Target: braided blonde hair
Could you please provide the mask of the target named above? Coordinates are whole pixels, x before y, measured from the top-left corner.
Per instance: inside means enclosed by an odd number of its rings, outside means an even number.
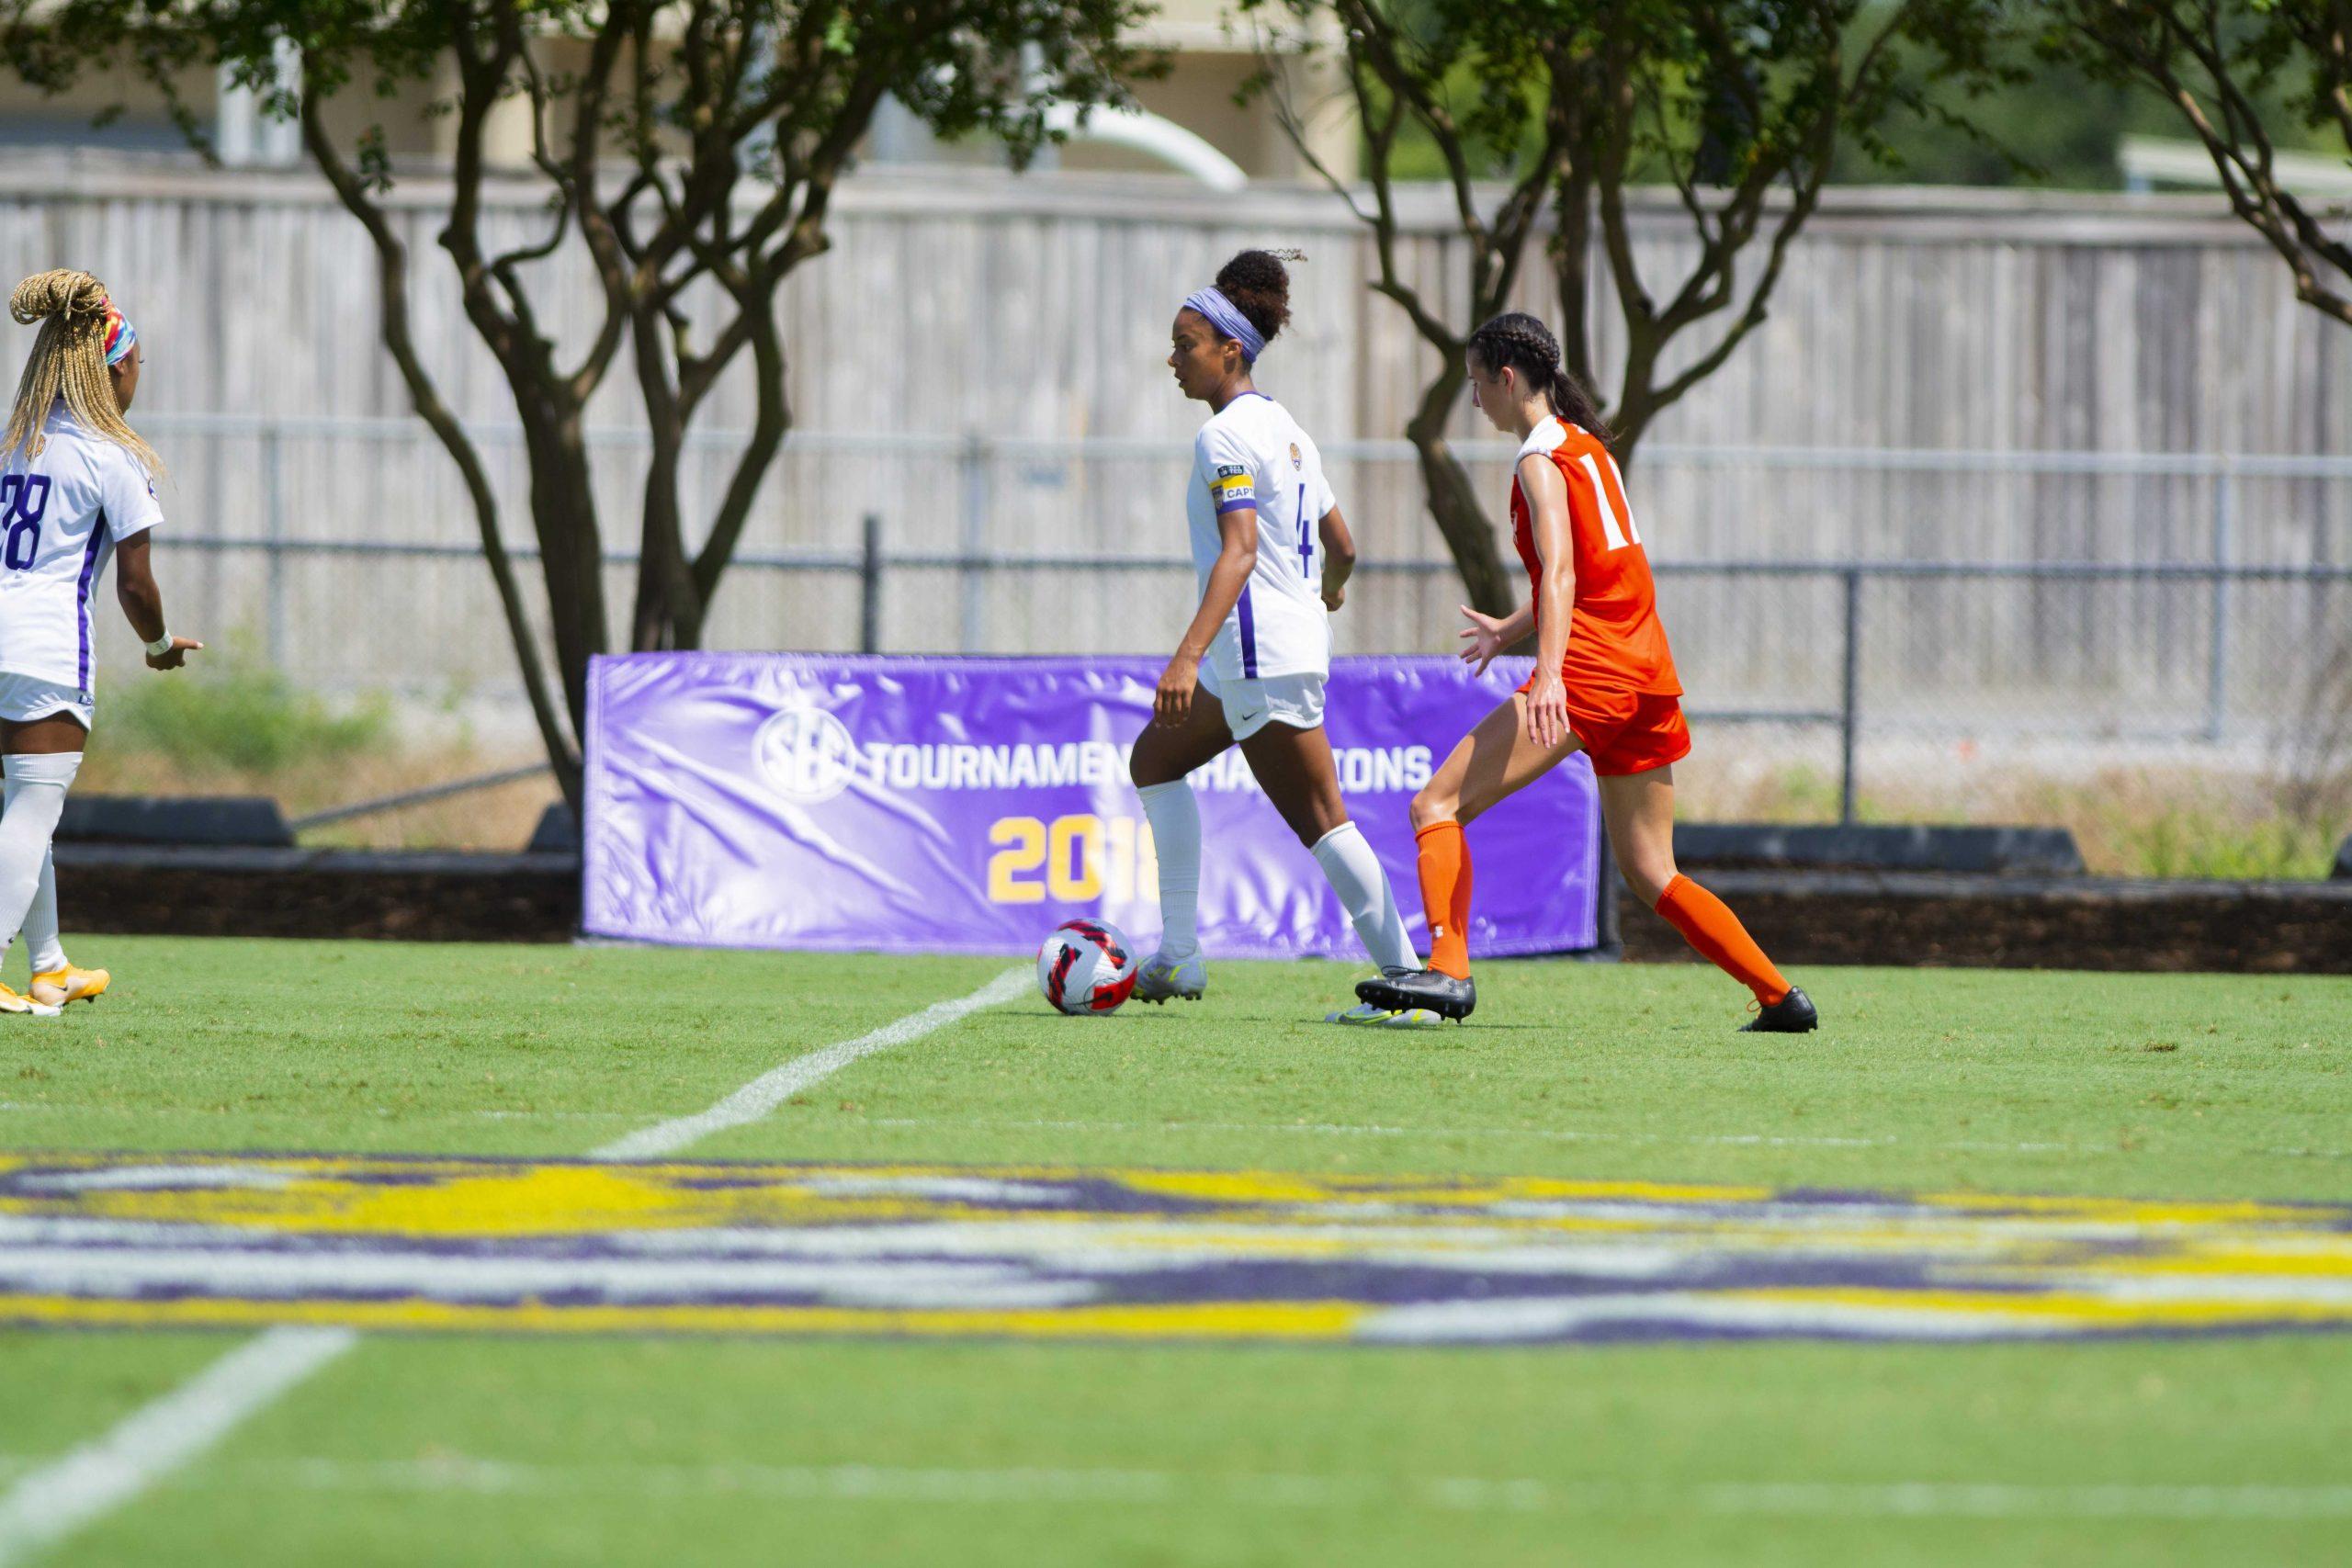
[[[19,324],[43,323],[23,372],[0,452],[1,461],[21,451],[28,459],[39,457],[45,444],[43,427],[51,406],[62,396],[76,422],[127,448],[153,478],[164,474],[162,459],[127,423],[117,399],[105,355],[108,296],[102,283],[85,271],[57,269],[30,276],[16,286],[9,310]]]

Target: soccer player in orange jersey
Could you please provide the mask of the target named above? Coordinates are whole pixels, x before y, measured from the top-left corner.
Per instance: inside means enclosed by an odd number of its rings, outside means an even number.
[[[1476,404],[1495,426],[1521,441],[1509,500],[1518,551],[1531,577],[1531,602],[1499,620],[1468,610],[1464,659],[1481,671],[1500,651],[1533,631],[1539,651],[1531,679],[1465,736],[1411,806],[1432,953],[1430,968],[1361,982],[1359,998],[1386,1009],[1423,1008],[1459,1021],[1476,1008],[1466,942],[1472,880],[1464,827],[1579,749],[1591,758],[1610,840],[1628,885],[1710,960],[1752,990],[1760,1010],[1746,1030],[1799,1033],[1817,1027],[1817,1013],[1803,990],[1789,985],[1726,906],[1677,870],[1672,852],[1673,766],[1691,747],[1644,547],[1591,397],[1564,371],[1557,340],[1536,318],[1513,311],[1488,321],[1471,335],[1465,355]]]

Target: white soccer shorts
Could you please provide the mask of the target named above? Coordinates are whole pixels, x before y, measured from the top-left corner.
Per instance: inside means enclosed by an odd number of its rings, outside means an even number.
[[[73,716],[86,732],[91,728],[94,710],[94,694],[63,684],[17,673],[0,672],[0,719],[24,723],[62,712]]]
[[[1229,730],[1237,741],[1247,739],[1275,721],[1303,730],[1317,728],[1323,723],[1327,676],[1320,673],[1303,673],[1222,682],[1204,665],[1198,673],[1201,690],[1220,701]]]

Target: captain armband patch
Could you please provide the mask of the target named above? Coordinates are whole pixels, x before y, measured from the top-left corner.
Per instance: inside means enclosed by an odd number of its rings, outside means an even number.
[[[1254,480],[1248,468],[1234,466],[1219,466],[1211,482],[1212,493],[1219,514],[1245,507],[1255,507]]]

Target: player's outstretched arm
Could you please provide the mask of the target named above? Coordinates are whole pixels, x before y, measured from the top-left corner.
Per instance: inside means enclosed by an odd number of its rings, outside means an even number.
[[[116,581],[118,599],[132,628],[146,646],[146,663],[156,671],[180,668],[188,653],[201,649],[204,644],[193,639],[170,636],[166,628],[160,589],[153,573],[151,538],[143,531],[120,543],[117,550]]]
[[[1488,616],[1465,604],[1457,606],[1460,612],[1471,624],[1456,635],[1471,644],[1460,652],[1461,659],[1473,666],[1473,674],[1482,674],[1494,659],[1527,636],[1533,625],[1533,604],[1532,601],[1505,617]]]
[[[1345,597],[1345,586],[1356,564],[1357,555],[1351,532],[1339,507],[1335,505],[1318,521],[1318,534],[1324,558],[1320,589],[1322,599],[1328,610],[1336,611],[1342,607]]]

